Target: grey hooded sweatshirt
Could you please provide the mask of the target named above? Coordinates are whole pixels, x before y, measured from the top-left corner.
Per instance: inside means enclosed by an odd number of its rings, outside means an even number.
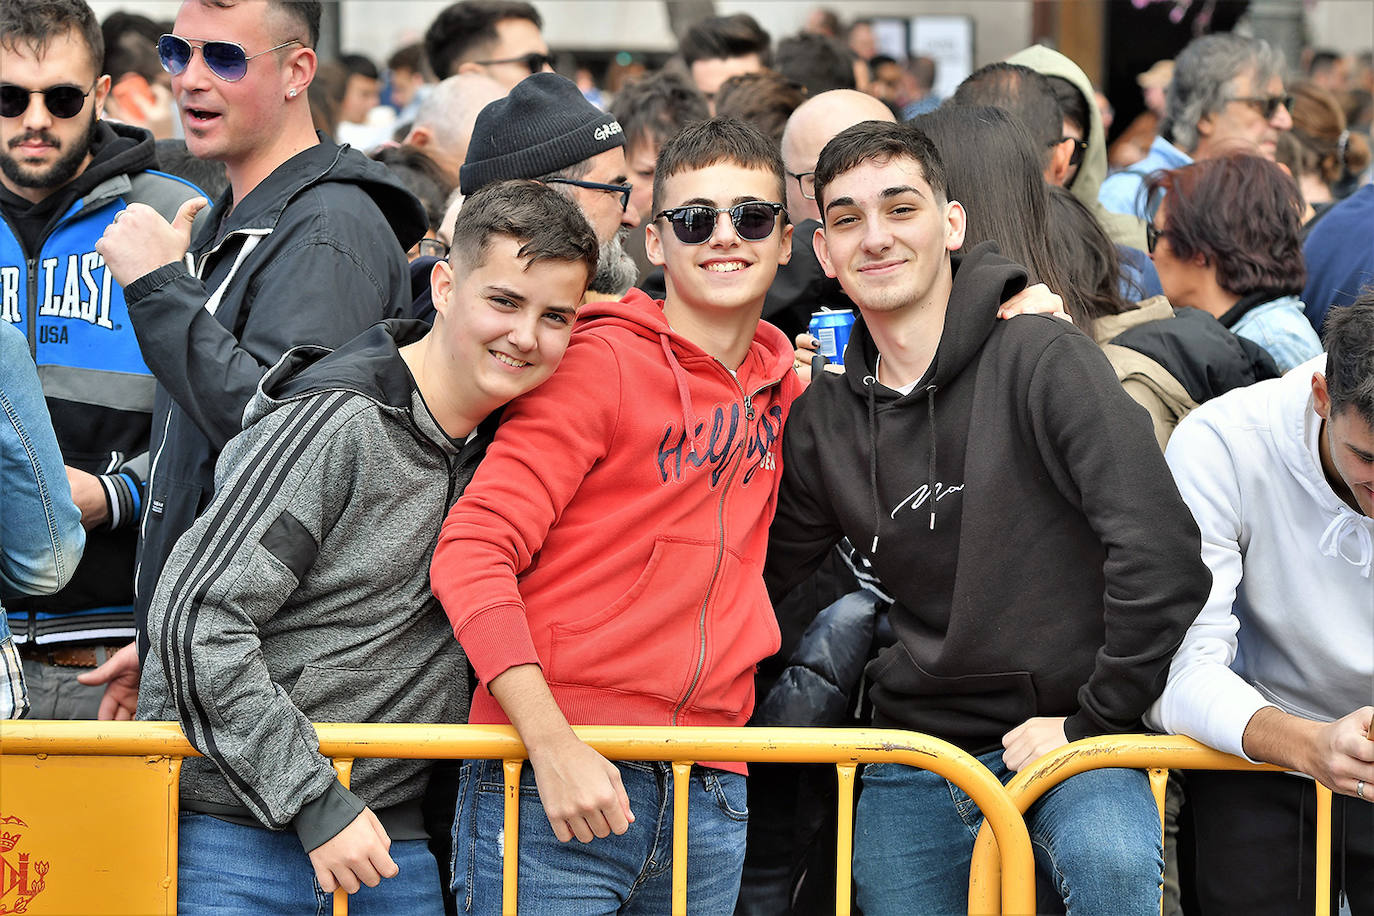
[[[1145,251],[1146,241],[1143,221],[1133,216],[1108,212],[1098,200],[1098,190],[1108,171],[1106,137],[1091,82],[1079,66],[1066,56],[1042,45],[1034,45],[1008,57],[1008,63],[1021,65],[1047,76],[1057,76],[1073,84],[1086,99],[1090,120],[1087,138],[1088,146],[1070,191],[1092,212],[1114,243]]]
[[[347,791],[319,749],[313,722],[463,722],[468,700],[464,656],[429,585],[430,562],[443,519],[471,477],[495,429],[494,414],[463,444],[448,438],[429,413],[397,348],[422,337],[429,325],[392,319],[379,323],[335,351],[312,346],[292,348],[264,377],[244,416],[245,431],[227,444],[216,469],[215,499],[175,546],[155,591],[148,619],[151,648],[143,670],[138,718],[179,721],[201,756],[184,761],[180,787],[182,808],[276,829],[295,827],[307,852],[336,835],[367,805],[375,811],[394,840],[423,837],[418,805],[428,779],[428,761],[358,759]]]

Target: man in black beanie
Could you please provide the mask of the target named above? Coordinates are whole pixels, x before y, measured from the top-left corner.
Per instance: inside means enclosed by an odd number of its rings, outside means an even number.
[[[582,96],[574,83],[555,73],[541,72],[524,79],[505,97],[488,104],[477,117],[465,164],[460,169],[460,191],[466,196],[489,184],[506,179],[535,179],[562,191],[580,206],[601,243],[597,272],[588,289],[588,299],[620,298],[633,284],[638,270],[623,244],[630,230],[639,225],[639,216],[627,207],[630,193],[622,127],[613,116],[596,108]]]

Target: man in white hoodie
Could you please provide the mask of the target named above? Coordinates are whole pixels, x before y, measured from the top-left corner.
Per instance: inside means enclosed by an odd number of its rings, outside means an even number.
[[[1169,443],[1166,458],[1202,532],[1202,554],[1213,575],[1211,596],[1173,660],[1166,687],[1147,721],[1252,761],[1274,763],[1318,781],[1333,790],[1333,901],[1345,890],[1355,915],[1374,911],[1374,740],[1370,740],[1374,681],[1374,309],[1374,293],[1366,293],[1354,306],[1334,311],[1324,330],[1328,352],[1276,379],[1232,392],[1205,404],[1182,421]],[[1189,775],[1188,790],[1197,828],[1198,892],[1203,912],[1290,913],[1314,908],[1313,857],[1302,845],[1316,834],[1312,782],[1287,774],[1197,772]]]

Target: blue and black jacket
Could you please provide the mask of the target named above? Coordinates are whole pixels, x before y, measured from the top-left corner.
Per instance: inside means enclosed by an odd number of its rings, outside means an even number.
[[[55,595],[13,600],[6,608],[17,640],[38,642],[117,641],[133,637],[132,595],[137,530],[147,466],[155,381],[142,356],[126,310],[123,292],[94,246],[115,216],[133,202],[144,202],[170,221],[184,201],[204,194],[192,184],[157,171],[153,137],[143,129],[98,122],[89,166],[51,198],[33,206],[52,214],[35,240],[25,202],[8,192],[0,200],[0,317],[24,332],[38,371],[65,464],[99,476],[110,510],[110,522],[89,533],[85,556],[67,586]]]

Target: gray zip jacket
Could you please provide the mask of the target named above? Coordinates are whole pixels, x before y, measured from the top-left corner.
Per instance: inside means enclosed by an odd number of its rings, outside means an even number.
[[[151,647],[143,670],[138,718],[178,721],[203,758],[186,759],[180,789],[183,808],[278,829],[293,825],[308,852],[335,835],[369,805],[396,839],[422,837],[417,804],[426,787],[429,761],[357,760],[349,792],[338,783],[330,761],[319,753],[313,722],[463,722],[468,700],[465,660],[429,584],[430,561],[444,517],[474,472],[496,426],[494,415],[465,444],[451,441],[430,416],[397,349],[429,330],[420,322],[393,320],[379,323],[336,351],[314,346],[293,348],[266,374],[244,416],[245,431],[227,444],[216,469],[216,497],[173,550],[153,596],[148,622]]]

